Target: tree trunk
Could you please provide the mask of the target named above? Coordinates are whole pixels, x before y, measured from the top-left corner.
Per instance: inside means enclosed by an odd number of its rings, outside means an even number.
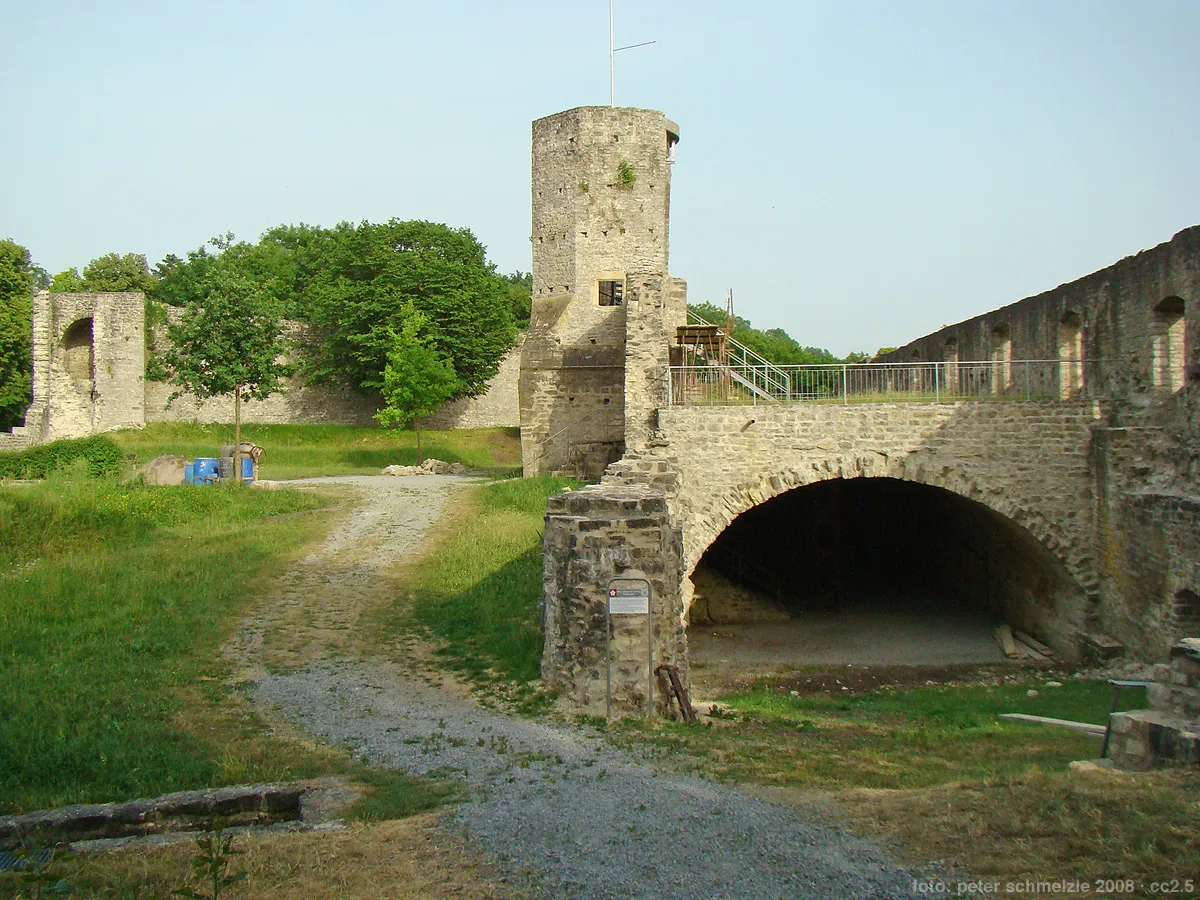
[[[414,419],[414,427],[416,434],[417,456],[417,465],[420,466],[423,460],[422,455],[421,435],[418,421]]]
[[[240,446],[241,442],[240,431],[240,407],[241,403],[240,398],[241,385],[236,385],[235,390],[235,438],[233,455],[234,475],[235,483],[241,483],[242,479],[241,455]]]

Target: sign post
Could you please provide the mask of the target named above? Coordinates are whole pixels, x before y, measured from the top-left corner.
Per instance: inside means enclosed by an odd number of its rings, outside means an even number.
[[[612,649],[612,632],[611,621],[613,616],[645,615],[647,627],[647,695],[646,717],[650,716],[653,709],[653,639],[654,633],[651,598],[652,590],[650,583],[645,577],[626,575],[610,579],[608,583],[606,607],[606,718],[611,717],[612,686],[611,679]]]

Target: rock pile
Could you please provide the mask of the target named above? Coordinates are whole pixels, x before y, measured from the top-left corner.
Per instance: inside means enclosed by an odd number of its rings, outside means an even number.
[[[419,466],[390,465],[381,470],[382,475],[400,476],[417,475],[458,475],[466,473],[465,467],[458,463],[451,463],[431,458],[424,460]]]

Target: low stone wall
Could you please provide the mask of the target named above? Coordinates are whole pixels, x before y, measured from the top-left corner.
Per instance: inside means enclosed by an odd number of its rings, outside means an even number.
[[[286,389],[260,401],[254,400],[244,403],[242,410],[243,422],[250,424],[311,424],[316,423],[365,426],[375,425],[374,414],[379,407],[379,401],[365,398],[348,389],[332,390],[306,385],[298,379],[289,379]],[[147,423],[164,422],[232,423],[234,405],[232,395],[224,395],[202,400],[191,394],[185,394],[169,403],[174,386],[159,382],[147,382],[145,388],[145,419]]]
[[[604,715],[606,695],[606,645],[605,614],[608,580],[638,571],[650,581],[653,590],[654,666],[665,663],[678,666],[685,685],[689,676],[680,591],[680,532],[669,520],[666,498],[652,488],[595,485],[549,499],[544,540],[544,619],[546,638],[541,671],[547,685],[558,689],[573,708]],[[646,616],[624,615],[612,617],[612,694],[614,714],[646,712],[648,682]],[[668,706],[662,683],[655,679],[654,709],[661,714]]]

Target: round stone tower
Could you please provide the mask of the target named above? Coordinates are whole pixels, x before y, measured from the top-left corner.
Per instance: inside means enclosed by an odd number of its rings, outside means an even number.
[[[685,308],[681,283],[668,279],[670,176],[680,129],[661,112],[636,108],[582,107],[534,121],[532,133],[532,217],[533,309],[530,333],[523,350],[520,386],[522,445],[527,476],[561,471],[593,479],[624,452],[626,441],[626,359],[629,322],[644,313],[647,295],[658,312],[669,302],[675,314]]]

